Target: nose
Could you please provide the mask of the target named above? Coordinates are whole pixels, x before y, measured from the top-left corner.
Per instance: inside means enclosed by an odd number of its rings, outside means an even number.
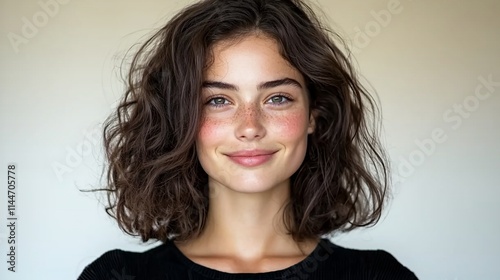
[[[264,125],[263,120],[264,115],[261,109],[254,105],[250,105],[243,108],[238,113],[235,120],[238,124],[235,132],[237,138],[243,141],[248,141],[262,138],[266,135],[266,130]]]

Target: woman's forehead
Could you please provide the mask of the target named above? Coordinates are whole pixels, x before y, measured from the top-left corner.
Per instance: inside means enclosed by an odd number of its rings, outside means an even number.
[[[290,76],[293,78],[303,80],[302,74],[294,67],[281,55],[280,48],[276,40],[268,36],[252,34],[244,37],[227,41],[222,41],[214,44],[211,50],[210,64],[205,69],[204,78],[230,78],[233,76],[247,77],[249,75],[255,75],[257,71],[260,75],[269,76]]]

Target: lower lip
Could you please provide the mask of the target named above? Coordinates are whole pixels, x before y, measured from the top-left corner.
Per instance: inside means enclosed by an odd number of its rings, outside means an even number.
[[[274,154],[273,152],[273,154],[269,154],[263,155],[244,157],[245,156],[229,156],[230,159],[234,162],[240,165],[247,167],[252,167],[257,166],[263,164],[271,159]]]

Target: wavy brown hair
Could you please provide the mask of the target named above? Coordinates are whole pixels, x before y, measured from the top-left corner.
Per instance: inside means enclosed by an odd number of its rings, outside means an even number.
[[[304,76],[310,97],[310,110],[316,112],[316,129],[309,137],[305,160],[291,178],[290,200],[284,207],[285,225],[294,239],[299,240],[375,224],[380,218],[388,183],[387,161],[377,136],[377,118],[379,111],[374,100],[360,83],[348,56],[339,49],[335,42],[345,45],[339,36],[321,23],[309,5],[299,0],[240,0],[234,1],[206,0],[192,4],[181,11],[141,46],[132,58],[126,81],[126,92],[117,109],[106,121],[104,127],[104,144],[107,161],[107,213],[116,218],[120,227],[129,234],[141,236],[142,240],[156,239],[164,241],[173,237],[179,240],[188,240],[200,234],[204,227],[209,207],[208,177],[196,157],[195,141],[199,128],[202,105],[200,97],[204,71],[212,62],[212,46],[221,40],[237,39],[255,32],[262,33],[276,40],[282,56]]]

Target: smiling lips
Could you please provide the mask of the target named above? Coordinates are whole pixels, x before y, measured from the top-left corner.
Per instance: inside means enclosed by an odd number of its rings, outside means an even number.
[[[263,150],[248,150],[244,151],[240,151],[228,154],[226,154],[232,161],[240,165],[247,167],[252,167],[260,165],[270,160],[277,151]]]

